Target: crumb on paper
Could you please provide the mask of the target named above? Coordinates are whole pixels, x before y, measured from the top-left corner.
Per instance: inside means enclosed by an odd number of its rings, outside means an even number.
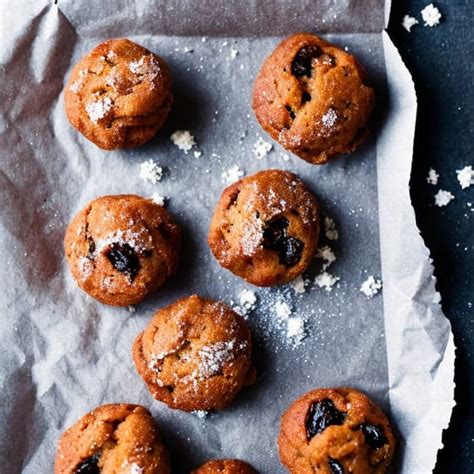
[[[223,182],[230,185],[231,184],[237,181],[243,177],[244,175],[244,171],[240,169],[238,165],[235,165],[230,168],[222,173],[221,177]]]
[[[255,143],[253,148],[253,152],[256,158],[257,159],[261,159],[263,158],[272,150],[273,146],[271,143],[264,141],[264,139],[260,136]]]
[[[330,247],[328,246],[323,246],[325,247],[318,248],[314,257],[323,260],[324,262],[322,266],[323,271],[330,267],[332,263],[336,261],[336,257],[334,253]]]
[[[435,196],[434,195],[435,201],[435,205],[439,207],[443,207],[448,205],[454,198],[454,196],[451,192],[443,190],[439,190]]]
[[[170,138],[175,146],[176,146],[187,154],[196,144],[195,138],[190,132],[189,130],[176,130],[171,136]]]
[[[297,347],[303,340],[307,335],[305,327],[305,322],[303,318],[297,317],[293,317],[288,319],[287,324],[287,337],[292,343],[294,347]]]
[[[442,16],[438,8],[432,3],[428,5],[421,11],[421,15],[425,26],[432,27],[439,25]]]
[[[196,410],[192,412],[195,415],[199,418],[202,419],[206,419],[209,413],[207,411],[201,410]]]
[[[336,276],[333,275],[325,271],[324,272],[320,274],[315,277],[314,282],[318,287],[323,288],[328,292],[332,291],[333,286],[340,280],[340,277]]]
[[[290,160],[290,156],[288,154],[284,153],[281,156],[281,157],[283,160],[284,161],[288,161]]]
[[[290,285],[296,294],[301,294],[305,293],[307,281],[300,275],[295,279],[290,282]]]
[[[145,161],[140,164],[140,176],[144,181],[148,181],[155,184],[162,179],[163,173],[163,168],[158,165],[151,159]]]
[[[469,165],[460,170],[456,170],[458,180],[462,189],[464,189],[468,188],[472,185],[474,185],[474,172],[473,167]]]
[[[202,151],[200,150],[195,150],[193,153],[194,157],[197,159],[199,159],[202,155]]]
[[[327,239],[332,240],[338,240],[339,236],[335,223],[333,219],[327,216],[324,219],[324,223],[325,235]]]
[[[167,197],[156,192],[151,196],[152,201],[156,204],[163,207],[164,205],[165,207],[165,203],[168,198]]]
[[[428,175],[426,179],[427,183],[433,185],[437,185],[439,177],[439,174],[432,168],[430,168],[429,172],[428,170]]]
[[[240,52],[236,49],[235,48],[231,49],[229,60],[230,59],[231,61],[235,60],[235,59],[239,53]]]
[[[404,29],[405,28],[406,31],[410,32],[412,27],[419,23],[417,19],[407,14],[403,17],[402,25]]]
[[[377,279],[373,276],[369,276],[362,284],[360,288],[360,290],[367,298],[371,298],[377,294],[382,287],[382,283],[380,279]]]

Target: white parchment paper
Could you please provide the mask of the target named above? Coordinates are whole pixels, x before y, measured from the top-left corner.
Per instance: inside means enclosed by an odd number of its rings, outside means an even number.
[[[213,457],[239,457],[252,463],[262,474],[284,472],[275,449],[280,415],[292,400],[307,390],[321,386],[353,386],[369,394],[392,418],[398,441],[395,470],[406,473],[431,473],[453,405],[454,346],[450,327],[439,306],[429,256],[416,227],[408,190],[417,100],[411,79],[389,37],[383,31],[387,7],[382,0],[333,2],[329,1],[151,1],[52,2],[45,1],[0,2],[0,141],[0,281],[2,286],[0,332],[0,379],[2,386],[0,418],[0,464],[2,472],[52,473],[57,440],[61,432],[89,410],[102,403],[121,402],[139,403],[151,409],[171,450],[174,473],[184,472]],[[221,174],[236,164],[248,174],[268,167],[295,170],[320,199],[325,213],[335,220],[341,237],[329,243],[338,258],[328,271],[341,278],[330,293],[316,286],[297,296],[291,288],[255,289],[259,303],[249,319],[257,344],[256,359],[259,376],[255,386],[242,391],[230,408],[202,420],[195,415],[173,411],[153,400],[135,371],[131,358],[131,343],[159,307],[192,292],[231,303],[247,285],[218,266],[205,243],[211,214],[223,188]],[[283,36],[299,30],[318,32],[356,55],[366,68],[378,95],[372,137],[355,153],[320,168],[292,156],[285,162],[286,152],[261,131],[250,108],[251,87],[259,66]],[[184,229],[185,249],[178,277],[133,311],[100,305],[79,290],[68,274],[61,243],[70,218],[95,196],[128,192],[150,197],[155,191],[170,198],[167,207]],[[71,66],[99,42],[111,37],[129,37],[165,58],[172,68],[176,101],[169,120],[153,141],[137,149],[104,153],[68,125],[63,109],[62,89]],[[295,348],[275,320],[274,301],[285,301],[306,322],[307,338]],[[189,129],[196,138],[200,159],[177,149],[168,138],[175,129]],[[139,177],[139,164],[150,158],[167,170],[159,184],[146,183]],[[383,279],[383,292],[369,300],[358,289],[369,274]],[[259,135],[274,146],[264,159],[256,160],[252,149]],[[313,278],[322,268],[316,261],[307,278]]]

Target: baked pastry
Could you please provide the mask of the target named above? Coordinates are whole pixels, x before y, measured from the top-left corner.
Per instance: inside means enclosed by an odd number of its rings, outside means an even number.
[[[131,305],[140,302],[164,283],[176,271],[181,241],[181,231],[164,208],[147,199],[134,195],[115,195],[99,197],[88,204],[73,219],[67,230],[64,243],[67,260],[72,274],[79,286],[91,296],[104,303],[117,306]]]
[[[372,402],[367,396],[356,390],[348,388],[336,388],[332,389],[318,389],[308,392],[293,403],[282,416],[278,443],[281,462],[285,465],[291,474],[341,474],[345,473],[362,474],[381,474],[386,472],[394,453],[395,441],[389,422],[379,407]]]
[[[295,174],[279,170],[266,170],[241,179],[225,189],[218,203],[212,220],[208,237],[208,242],[212,252],[221,266],[257,286],[271,286],[288,282],[302,273],[309,265],[317,248],[320,222],[318,202],[315,197]]]
[[[225,459],[223,460],[212,460],[208,462],[196,469],[191,472],[191,474],[256,474],[256,471],[248,464],[242,461],[234,459]]]
[[[133,346],[133,358],[137,369],[154,398],[165,403],[171,408],[187,411],[221,409],[230,403],[244,384],[251,383],[254,376],[254,371],[251,361],[252,346],[250,330],[242,318],[223,303],[203,299],[193,294],[157,311],[145,330],[137,336]]]
[[[355,57],[313,34],[301,33],[290,36],[282,41],[265,61],[255,81],[253,95],[253,107],[257,120],[265,131],[285,148],[310,163],[323,164],[337,154],[352,152],[367,136],[367,122],[373,107],[375,91],[365,83],[365,73]]]
[[[82,134],[100,148],[108,150],[139,146],[152,138],[165,121],[173,101],[171,75],[167,64],[163,59],[141,46],[127,39],[116,39],[103,42],[97,46],[74,67],[64,90],[65,110],[70,123]]]
[[[127,404],[108,404],[97,408],[84,416],[65,432],[60,438],[55,461],[55,474],[117,474],[121,473],[166,474],[171,473],[169,458],[167,451],[160,439],[156,427],[149,411],[142,406]]]

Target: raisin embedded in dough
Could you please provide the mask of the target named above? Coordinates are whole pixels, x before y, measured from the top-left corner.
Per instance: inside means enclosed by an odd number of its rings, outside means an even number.
[[[359,474],[382,474],[386,472],[392,459],[395,447],[395,441],[389,421],[378,406],[373,403],[367,396],[356,390],[348,388],[336,388],[332,389],[318,389],[310,391],[292,403],[282,416],[278,442],[280,458],[291,474],[342,474],[346,473]]]
[[[266,170],[242,179],[225,189],[220,199],[213,216],[208,237],[208,242],[211,250],[221,266],[257,286],[271,286],[285,283],[294,279],[308,267],[316,251],[320,227],[319,207],[315,197],[295,174],[279,170]]]
[[[168,65],[163,59],[141,46],[127,39],[113,39],[99,44],[74,67],[64,90],[66,114],[71,124],[82,134],[100,148],[108,150],[139,146],[152,138],[164,122],[170,110],[173,101],[171,77]]]
[[[310,163],[319,164],[325,163],[339,154],[352,152],[367,137],[367,123],[373,107],[374,99],[374,90],[366,85],[364,72],[361,66],[353,56],[316,36],[311,34],[300,33],[291,36],[282,41],[264,62],[254,84],[253,99],[253,108],[257,119],[264,130],[285,148]]]
[[[176,272],[180,251],[181,231],[164,208],[147,199],[134,195],[102,196],[91,202],[75,216],[68,228],[65,238],[65,251],[71,272],[78,285],[91,296],[104,303],[117,306],[136,304],[151,294]]]
[[[235,459],[224,459],[222,460],[212,460],[208,462],[196,469],[191,472],[191,474],[257,474],[255,470],[251,466],[245,462]]]

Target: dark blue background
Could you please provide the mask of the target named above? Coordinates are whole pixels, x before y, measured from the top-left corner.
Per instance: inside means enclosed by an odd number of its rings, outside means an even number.
[[[442,22],[437,28],[423,27],[420,12],[430,1],[412,0],[394,0],[388,31],[414,78],[419,103],[411,184],[411,194],[418,225],[434,260],[443,310],[452,323],[456,347],[456,405],[450,427],[443,435],[445,447],[439,453],[435,473],[473,473],[474,467],[474,328],[474,214],[466,204],[470,201],[474,209],[474,185],[462,191],[457,180],[455,170],[474,163],[474,0],[455,0],[434,2],[443,15]],[[456,198],[445,208],[435,207],[433,196],[439,188],[451,191]],[[420,21],[408,34],[401,26],[402,18],[407,12]],[[435,187],[425,181],[430,166],[440,173],[439,186]]]

